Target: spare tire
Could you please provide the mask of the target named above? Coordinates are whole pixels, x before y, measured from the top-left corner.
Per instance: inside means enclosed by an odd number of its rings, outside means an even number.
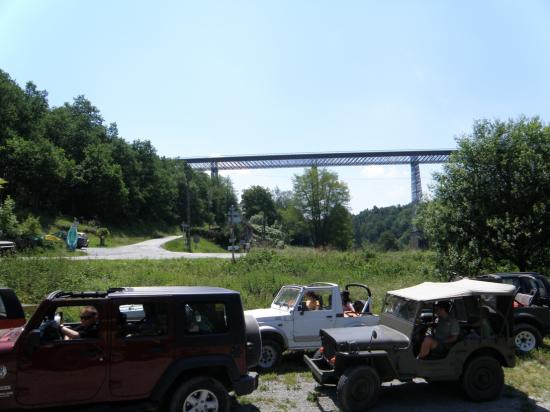
[[[262,345],[261,336],[258,323],[255,317],[249,315],[245,315],[246,335],[246,342],[247,347],[246,352],[246,356],[247,366],[249,369],[257,366],[260,358],[262,349]]]

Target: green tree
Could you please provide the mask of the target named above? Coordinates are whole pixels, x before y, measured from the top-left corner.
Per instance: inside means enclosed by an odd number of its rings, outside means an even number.
[[[346,250],[351,247],[353,238],[353,233],[352,216],[348,209],[341,204],[337,204],[329,215],[327,221],[325,237],[328,239],[329,244],[341,250]]]
[[[412,221],[412,203],[404,206],[399,205],[379,208],[375,206],[373,209],[367,209],[362,211],[353,217],[354,236],[356,245],[361,245],[366,241],[371,244],[377,244],[381,236],[384,231],[390,231],[398,241],[401,246],[405,246],[409,244]]]
[[[13,199],[8,196],[4,202],[0,206],[0,237],[6,239],[14,239],[20,235],[19,223],[15,214],[15,203]]]
[[[550,127],[544,124],[537,118],[521,118],[516,121],[479,121],[474,124],[473,134],[457,139],[459,149],[445,166],[443,172],[435,176],[436,181],[434,200],[425,205],[419,214],[419,223],[431,244],[438,252],[440,269],[453,270],[462,273],[475,273],[482,269],[490,269],[494,263],[515,265],[519,270],[538,269],[550,266],[550,238],[547,230],[550,226]]]
[[[121,166],[113,162],[110,145],[100,144],[88,146],[84,151],[85,158],[78,167],[77,178],[79,182],[78,195],[74,200],[77,206],[77,210],[84,216],[91,216],[98,215],[112,221],[112,220],[121,216],[127,205],[128,193],[122,178]]]
[[[0,165],[0,173],[9,181],[13,183],[6,188],[6,192],[14,197],[19,208],[29,209],[37,213],[42,212],[56,212],[59,200],[68,176],[70,165],[63,151],[46,139],[40,138],[29,140],[15,136],[8,139],[4,145],[0,145],[0,157],[2,161]]]
[[[310,229],[315,247],[330,244],[330,238],[327,228],[329,218],[337,206],[347,206],[350,198],[348,188],[346,184],[338,180],[337,174],[324,169],[318,169],[316,166],[306,170],[303,175],[295,175],[293,179],[294,195],[295,205],[302,214]]]
[[[378,245],[381,250],[386,251],[398,250],[399,249],[395,235],[390,231],[384,231],[380,236],[378,241]]]
[[[263,231],[265,234],[265,225],[273,225],[277,216],[275,205],[272,195],[269,190],[260,186],[252,186],[249,188],[244,190],[241,197],[241,205],[244,210],[245,216],[249,219],[255,215],[261,215],[262,219]]]

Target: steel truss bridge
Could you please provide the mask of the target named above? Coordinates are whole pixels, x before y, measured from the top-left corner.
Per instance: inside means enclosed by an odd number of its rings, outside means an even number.
[[[448,162],[450,154],[455,150],[411,150],[409,151],[386,151],[352,152],[313,153],[291,154],[254,155],[191,158],[183,159],[193,169],[205,171],[210,170],[212,176],[217,176],[219,170],[263,169],[281,168],[324,167],[382,165],[410,165],[411,171],[411,192],[413,205],[421,200],[422,193],[421,189],[420,164],[436,164]]]

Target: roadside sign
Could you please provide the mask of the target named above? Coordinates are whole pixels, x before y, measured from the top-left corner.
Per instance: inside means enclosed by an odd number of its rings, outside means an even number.
[[[230,224],[237,224],[241,222],[241,217],[239,213],[235,212],[228,214],[228,219]]]
[[[239,245],[236,245],[232,246],[228,246],[227,249],[229,251],[237,251],[241,248],[240,247]]]

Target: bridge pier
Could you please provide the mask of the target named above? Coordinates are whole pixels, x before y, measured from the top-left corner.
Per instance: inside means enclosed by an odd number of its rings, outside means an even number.
[[[212,179],[216,178],[217,180],[218,176],[218,163],[216,162],[211,162],[211,177]]]
[[[410,164],[411,168],[411,189],[412,209],[412,213],[411,217],[412,221],[411,233],[410,246],[415,249],[417,249],[421,246],[420,243],[420,237],[419,232],[414,222],[416,216],[417,208],[418,203],[422,200],[422,193],[420,171],[419,163],[416,159],[412,159]]]

